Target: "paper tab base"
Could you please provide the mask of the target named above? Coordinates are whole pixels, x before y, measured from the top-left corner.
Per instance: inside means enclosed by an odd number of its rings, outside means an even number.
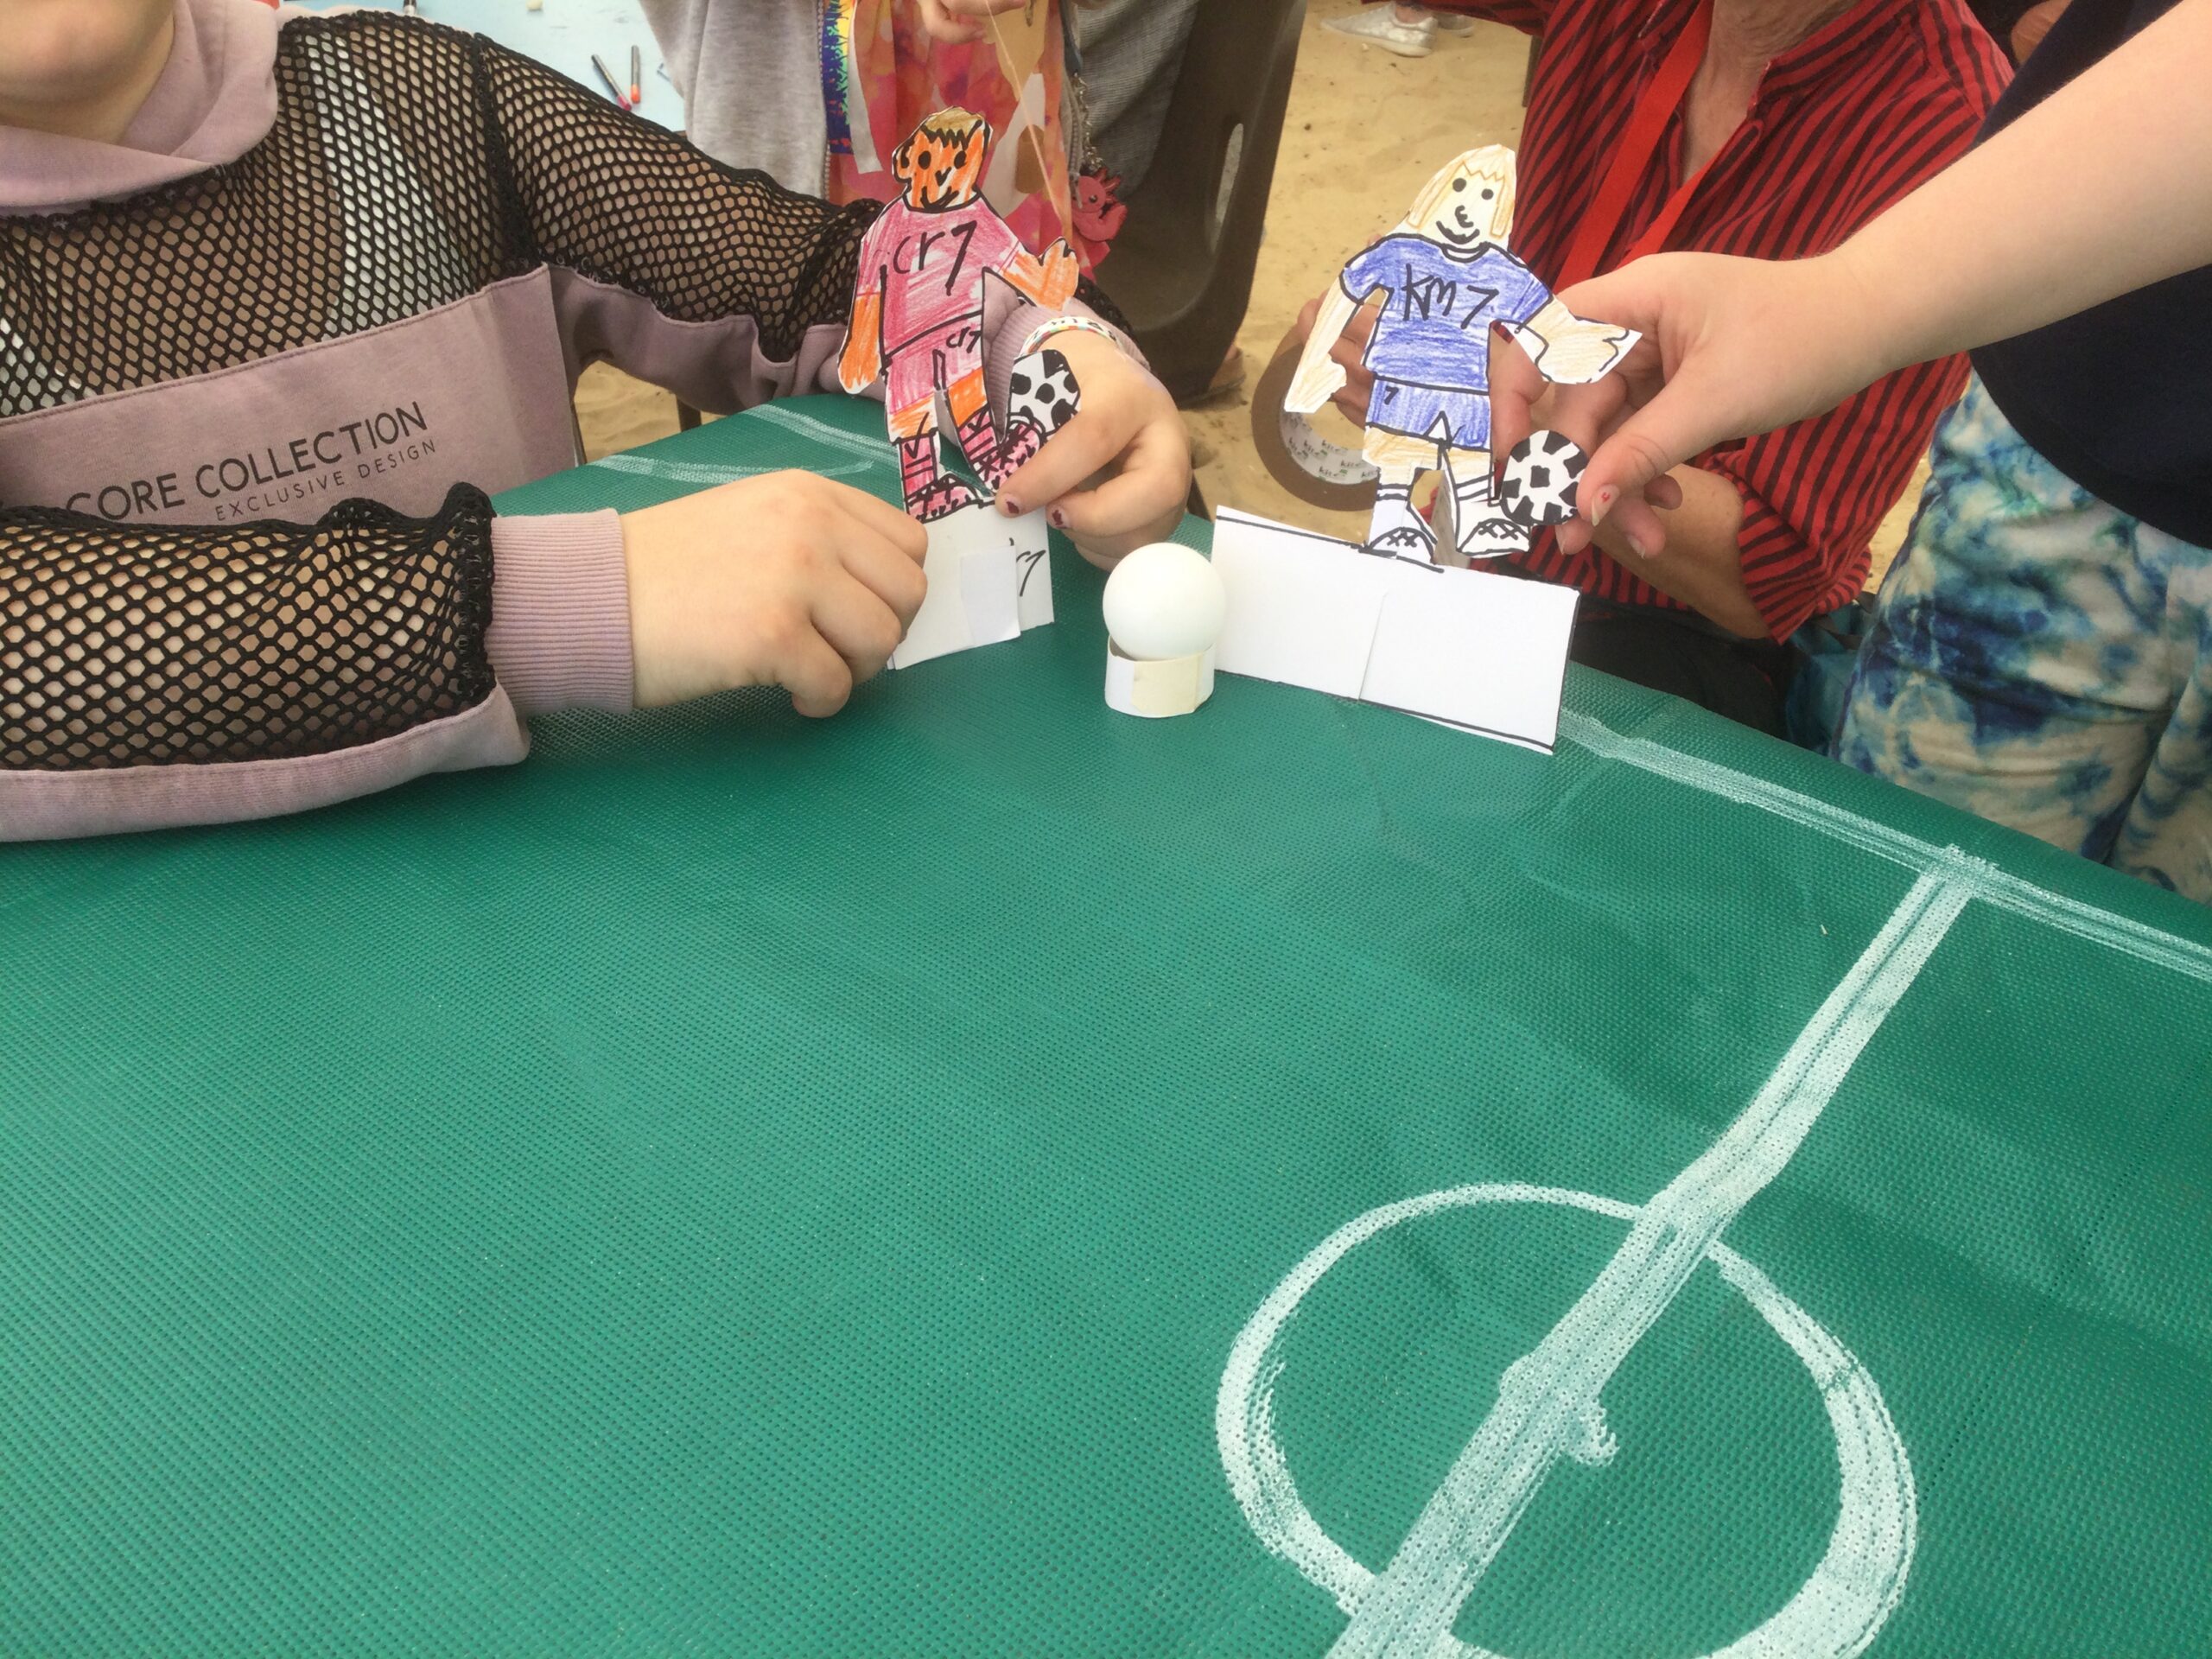
[[[988,504],[978,504],[926,524],[929,543],[924,568],[928,588],[923,604],[887,667],[901,670],[954,652],[1016,639],[1027,628],[1051,624],[1054,618],[1046,519],[1041,510],[1009,520]]]
[[[1105,680],[1105,701],[1115,711],[1143,718],[1166,718],[1191,714],[1212,696],[1216,665],[1214,651],[1171,659],[1141,660],[1128,657],[1109,641]]]

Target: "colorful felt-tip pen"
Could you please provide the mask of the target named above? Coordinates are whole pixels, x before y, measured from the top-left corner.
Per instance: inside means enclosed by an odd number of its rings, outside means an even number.
[[[622,87],[597,54],[594,54],[591,58],[594,67],[619,106],[626,111],[633,108],[631,101],[626,95]]]
[[[631,51],[631,74],[629,93],[632,106],[642,104],[642,62],[640,48],[633,43]]]

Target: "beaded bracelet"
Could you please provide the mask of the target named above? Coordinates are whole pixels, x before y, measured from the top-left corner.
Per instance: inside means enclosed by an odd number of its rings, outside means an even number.
[[[1039,348],[1050,335],[1066,331],[1077,331],[1093,334],[1109,340],[1126,353],[1128,349],[1116,331],[1096,319],[1078,315],[1061,315],[1051,319],[1035,327],[1024,340],[1016,354],[1017,359],[1026,357]]]

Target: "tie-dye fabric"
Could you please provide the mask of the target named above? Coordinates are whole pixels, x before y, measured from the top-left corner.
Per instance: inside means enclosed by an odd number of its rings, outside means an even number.
[[[1882,588],[1876,621],[1860,652],[1837,743],[1841,760],[2206,902],[2212,900],[2212,553],[2122,513],[2069,480],[2018,436],[1976,378],[1937,430],[1930,456],[1932,474],[1904,547]]]

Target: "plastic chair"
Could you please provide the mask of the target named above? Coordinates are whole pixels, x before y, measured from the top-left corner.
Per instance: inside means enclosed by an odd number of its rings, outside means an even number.
[[[1128,214],[1096,276],[1101,289],[1126,315],[1156,374],[1179,401],[1203,394],[1233,345],[1248,306],[1307,0],[1214,0],[1199,7],[1174,88],[1154,166],[1128,201]]]

